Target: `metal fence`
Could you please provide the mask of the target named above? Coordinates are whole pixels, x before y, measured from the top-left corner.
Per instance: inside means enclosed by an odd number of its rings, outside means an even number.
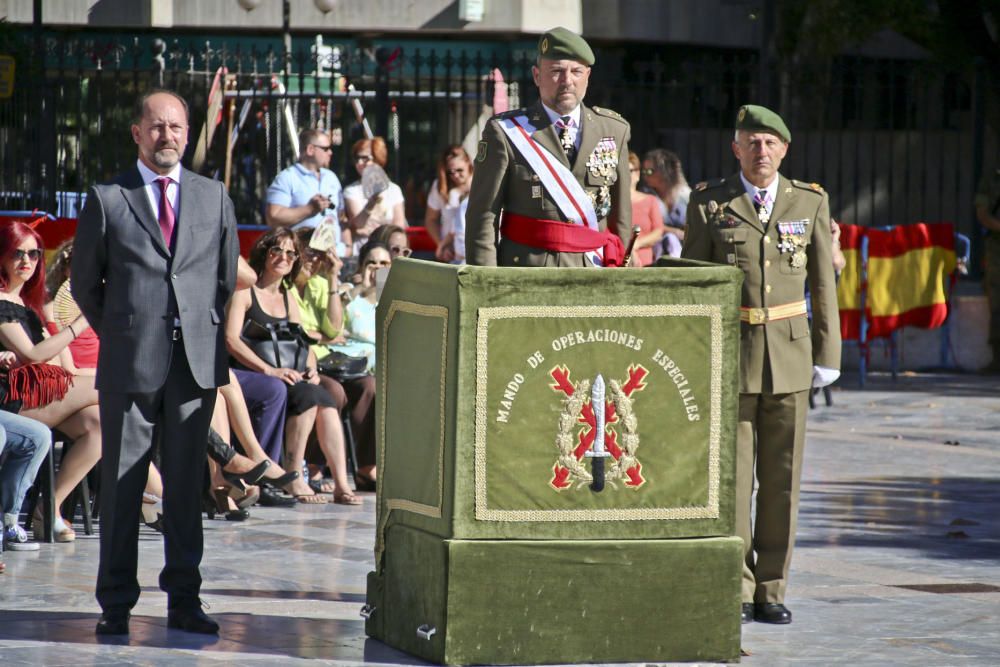
[[[532,52],[529,42],[427,49],[401,45],[315,44],[286,53],[274,44],[206,39],[182,41],[154,33],[126,40],[54,33],[17,47],[17,77],[13,97],[0,101],[0,209],[43,209],[73,215],[78,197],[93,182],[107,179],[134,161],[136,152],[129,133],[135,99],[143,90],[160,85],[175,89],[190,102],[191,132],[185,164],[192,164],[209,127],[216,130],[196,169],[227,181],[242,223],[260,222],[264,193],[276,173],[293,161],[295,129],[326,127],[342,148],[335,151],[333,168],[346,184],[356,179],[347,147],[363,133],[355,108],[361,106],[374,133],[385,136],[390,147],[390,174],[406,193],[408,218],[419,223],[437,155],[448,143],[473,143],[494,99],[493,69],[502,73],[512,108],[536,98],[531,76]],[[762,67],[754,53],[635,45],[600,49],[586,102],[616,109],[632,123],[632,147],[639,152],[662,145],[679,153],[691,183],[736,172],[730,146],[735,111],[745,102],[766,103],[782,111],[794,138],[782,171],[795,178],[822,183],[830,193],[833,214],[849,222],[870,225],[948,220],[973,237],[972,195],[985,158],[998,155],[996,134],[988,129],[984,111],[996,96],[996,85],[983,70],[955,71],[913,61],[837,59],[820,68]],[[214,79],[224,69],[220,81],[227,103],[210,115],[208,103]]]

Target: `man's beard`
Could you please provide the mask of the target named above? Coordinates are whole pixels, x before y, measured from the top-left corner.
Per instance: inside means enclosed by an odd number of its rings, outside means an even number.
[[[164,148],[154,152],[152,156],[152,161],[156,166],[164,168],[172,168],[179,162],[180,154],[178,150],[173,148]]]

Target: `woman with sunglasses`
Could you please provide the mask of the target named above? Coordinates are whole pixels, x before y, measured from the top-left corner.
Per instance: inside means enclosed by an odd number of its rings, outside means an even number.
[[[369,240],[362,248],[359,254],[360,267],[356,279],[357,284],[350,294],[349,300],[344,309],[344,342],[330,345],[330,349],[342,352],[351,356],[363,356],[368,359],[367,372],[374,372],[376,344],[376,308],[377,304],[376,275],[379,269],[391,267],[393,258],[388,247],[381,242]]]
[[[14,222],[0,228],[0,348],[13,352],[18,364],[0,380],[0,409],[30,417],[60,431],[73,440],[73,446],[64,454],[55,483],[54,536],[57,542],[69,542],[75,540],[75,533],[59,514],[58,508],[101,457],[101,434],[97,392],[93,377],[79,374],[66,347],[90,326],[81,315],[53,335],[48,336],[43,328],[44,279],[45,275],[44,258],[40,236],[25,224]],[[37,537],[42,532],[41,520],[33,525]]]
[[[442,262],[464,263],[465,253],[465,238],[464,209],[467,204],[474,168],[468,154],[461,145],[456,144],[447,147],[438,160],[437,177],[433,182],[428,193],[424,224],[428,232],[437,244],[436,258]]]
[[[334,502],[349,505],[359,505],[362,501],[351,491],[347,479],[343,431],[334,400],[319,384],[315,356],[310,349],[305,371],[272,366],[256,354],[241,337],[246,321],[252,321],[261,327],[285,323],[301,324],[301,317],[297,302],[289,297],[288,291],[294,288],[294,281],[301,265],[299,247],[294,233],[287,229],[277,229],[264,234],[250,250],[249,263],[258,276],[255,286],[235,292],[228,306],[226,324],[226,340],[230,353],[240,368],[278,378],[288,385],[285,455],[285,469],[296,470],[303,459],[310,433],[315,427],[319,445],[334,475],[332,487],[320,487],[323,493],[332,493]],[[326,501],[300,479],[294,481],[296,498],[302,503],[322,503]]]
[[[362,139],[354,143],[351,149],[351,158],[360,179],[344,188],[344,197],[349,227],[353,242],[352,256],[357,255],[360,248],[379,226],[390,223],[405,229],[408,225],[405,217],[403,192],[396,183],[389,182],[387,188],[371,198],[366,197],[360,178],[368,166],[375,165],[382,169],[387,168],[388,152],[384,138],[378,137],[369,139]]]
[[[650,266],[655,259],[653,251],[653,247],[663,238],[665,227],[658,199],[652,195],[638,191],[641,174],[640,159],[635,152],[629,151],[629,164],[631,183],[632,224],[640,227],[640,233],[635,244],[633,254],[633,261],[636,266]]]
[[[306,332],[317,341],[312,349],[320,366],[331,353],[330,345],[346,343],[344,335],[344,307],[340,298],[345,288],[340,285],[338,277],[342,264],[333,252],[316,250],[308,247],[313,230],[303,230],[298,233],[300,247],[305,248],[300,270],[296,278],[294,294],[301,314],[301,323]],[[324,372],[320,377],[320,383],[332,396],[340,412],[347,410],[358,456],[355,483],[356,488],[363,491],[374,490],[375,478],[375,455],[374,409],[375,386],[374,376],[369,373],[358,376],[329,375]],[[392,225],[386,225],[376,230],[376,235],[388,228],[400,229]]]
[[[393,261],[399,257],[410,257],[412,253],[409,243],[409,239],[406,230],[390,224],[379,227],[371,236],[368,240],[382,243],[388,247]]]

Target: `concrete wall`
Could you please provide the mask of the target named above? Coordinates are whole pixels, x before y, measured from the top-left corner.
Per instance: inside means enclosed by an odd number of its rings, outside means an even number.
[[[294,31],[414,32],[431,31],[483,33],[539,33],[558,24],[579,32],[583,27],[582,0],[487,0],[483,21],[474,23],[459,21],[459,0],[339,0],[333,11],[323,14],[311,0],[290,0],[290,28]],[[86,26],[107,28],[142,27],[255,30],[259,31],[280,31],[282,27],[282,0],[263,0],[251,11],[246,11],[234,0],[46,0],[43,4],[43,22],[48,25]],[[32,23],[32,0],[0,0],[0,17],[7,16],[12,23]]]

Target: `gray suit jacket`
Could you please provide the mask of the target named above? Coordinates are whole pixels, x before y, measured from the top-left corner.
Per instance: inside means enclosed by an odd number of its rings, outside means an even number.
[[[180,318],[185,353],[195,381],[205,389],[228,383],[228,358],[223,335],[224,309],[234,288],[239,248],[233,205],[222,184],[181,169],[179,208],[175,224],[175,250],[171,256],[145,192],[139,170],[135,167],[119,175],[112,183],[91,187],[78,223],[71,272],[73,296],[101,340],[97,372],[97,389],[107,391],[137,393],[157,391],[165,382],[169,366],[175,315]],[[171,284],[176,301],[176,313],[169,312]]]

